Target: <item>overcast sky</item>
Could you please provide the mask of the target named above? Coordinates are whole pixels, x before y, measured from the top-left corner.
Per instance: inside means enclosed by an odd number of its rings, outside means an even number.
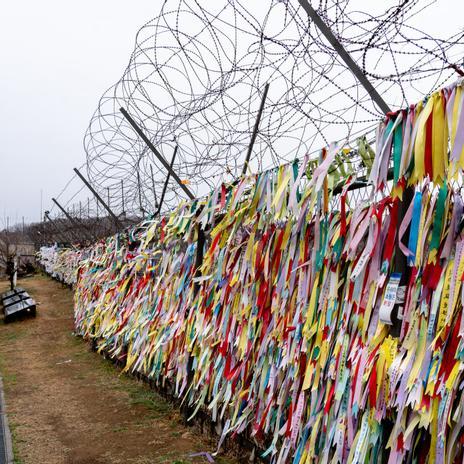
[[[0,136],[0,229],[5,226],[6,217],[10,216],[10,225],[25,218],[26,222],[40,220],[40,192],[43,188],[44,207],[50,207],[50,197],[57,195],[72,175],[72,167],[81,165],[85,160],[82,141],[86,127],[102,93],[120,77],[132,52],[136,31],[149,19],[156,15],[160,3],[152,0],[82,0],[75,2],[59,0],[23,0],[3,3],[0,12]]]
[[[24,1],[3,3],[0,16],[0,132],[1,136],[0,155],[0,229],[5,227],[7,216],[10,224],[20,223],[24,215],[26,222],[38,221],[40,217],[41,195],[43,189],[43,208],[51,208],[51,196],[57,196],[72,175],[72,168],[83,164],[85,159],[82,140],[91,116],[96,108],[99,98],[122,74],[133,49],[136,31],[159,12],[160,0],[83,0],[76,2],[54,0]],[[421,28],[433,34],[441,31],[446,36],[462,26],[463,0],[438,0],[419,21]]]

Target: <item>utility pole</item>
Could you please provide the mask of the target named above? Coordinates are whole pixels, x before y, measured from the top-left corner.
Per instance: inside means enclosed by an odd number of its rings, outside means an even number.
[[[40,189],[40,221],[42,221],[44,220],[43,213],[43,189]]]
[[[145,211],[142,205],[141,188],[140,176],[139,169],[137,169],[137,178],[138,190],[139,208],[143,215],[145,214]]]
[[[156,192],[155,186],[153,168],[151,163],[150,165],[151,177],[153,194],[154,196],[155,208],[158,209],[158,204]]]
[[[122,214],[125,215],[125,206],[124,189],[124,184],[122,178],[121,181],[121,187],[122,205]]]

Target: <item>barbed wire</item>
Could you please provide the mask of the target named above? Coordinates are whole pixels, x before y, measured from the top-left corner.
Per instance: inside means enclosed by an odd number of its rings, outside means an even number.
[[[383,115],[295,0],[247,2],[228,0],[209,2],[205,0],[165,0],[155,18],[146,23],[137,33],[134,50],[122,78],[104,93],[91,120],[84,139],[87,175],[92,184],[104,198],[109,197],[113,209],[118,212],[153,212],[166,179],[166,171],[118,110],[125,108],[169,163],[176,146],[179,147],[173,168],[197,196],[203,195],[223,181],[230,181],[240,175],[265,85],[269,82],[270,88],[250,163],[252,173],[285,163],[327,145],[332,140],[349,140],[361,133],[371,132]],[[436,38],[416,27],[417,19],[432,4],[411,0],[382,2],[382,12],[377,2],[362,3],[363,12],[356,9],[354,0],[321,0],[311,4],[389,104],[396,109],[419,99],[457,77],[456,72],[464,56],[463,32],[449,31],[449,38]],[[186,195],[171,179],[163,208],[170,208]]]

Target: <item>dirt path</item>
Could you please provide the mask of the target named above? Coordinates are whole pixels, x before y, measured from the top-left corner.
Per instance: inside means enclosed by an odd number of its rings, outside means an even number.
[[[187,428],[182,425],[178,414],[171,406],[140,382],[120,374],[112,364],[90,350],[82,340],[73,336],[72,303],[72,292],[46,277],[38,276],[19,282],[39,303],[37,318],[0,326],[0,369],[3,376],[8,417],[13,436],[16,464],[90,464],[131,463],[135,464],[208,462],[204,457],[191,457],[195,452],[213,451],[217,438],[210,442],[193,428]],[[7,284],[0,281],[0,294],[7,290]],[[216,463],[231,463],[224,458],[217,458]]]

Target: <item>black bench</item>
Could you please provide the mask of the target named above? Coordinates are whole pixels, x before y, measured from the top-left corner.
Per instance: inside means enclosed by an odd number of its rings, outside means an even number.
[[[36,316],[36,303],[22,287],[18,287],[13,290],[8,291],[2,295],[2,300],[5,324],[17,316],[24,315]]]

